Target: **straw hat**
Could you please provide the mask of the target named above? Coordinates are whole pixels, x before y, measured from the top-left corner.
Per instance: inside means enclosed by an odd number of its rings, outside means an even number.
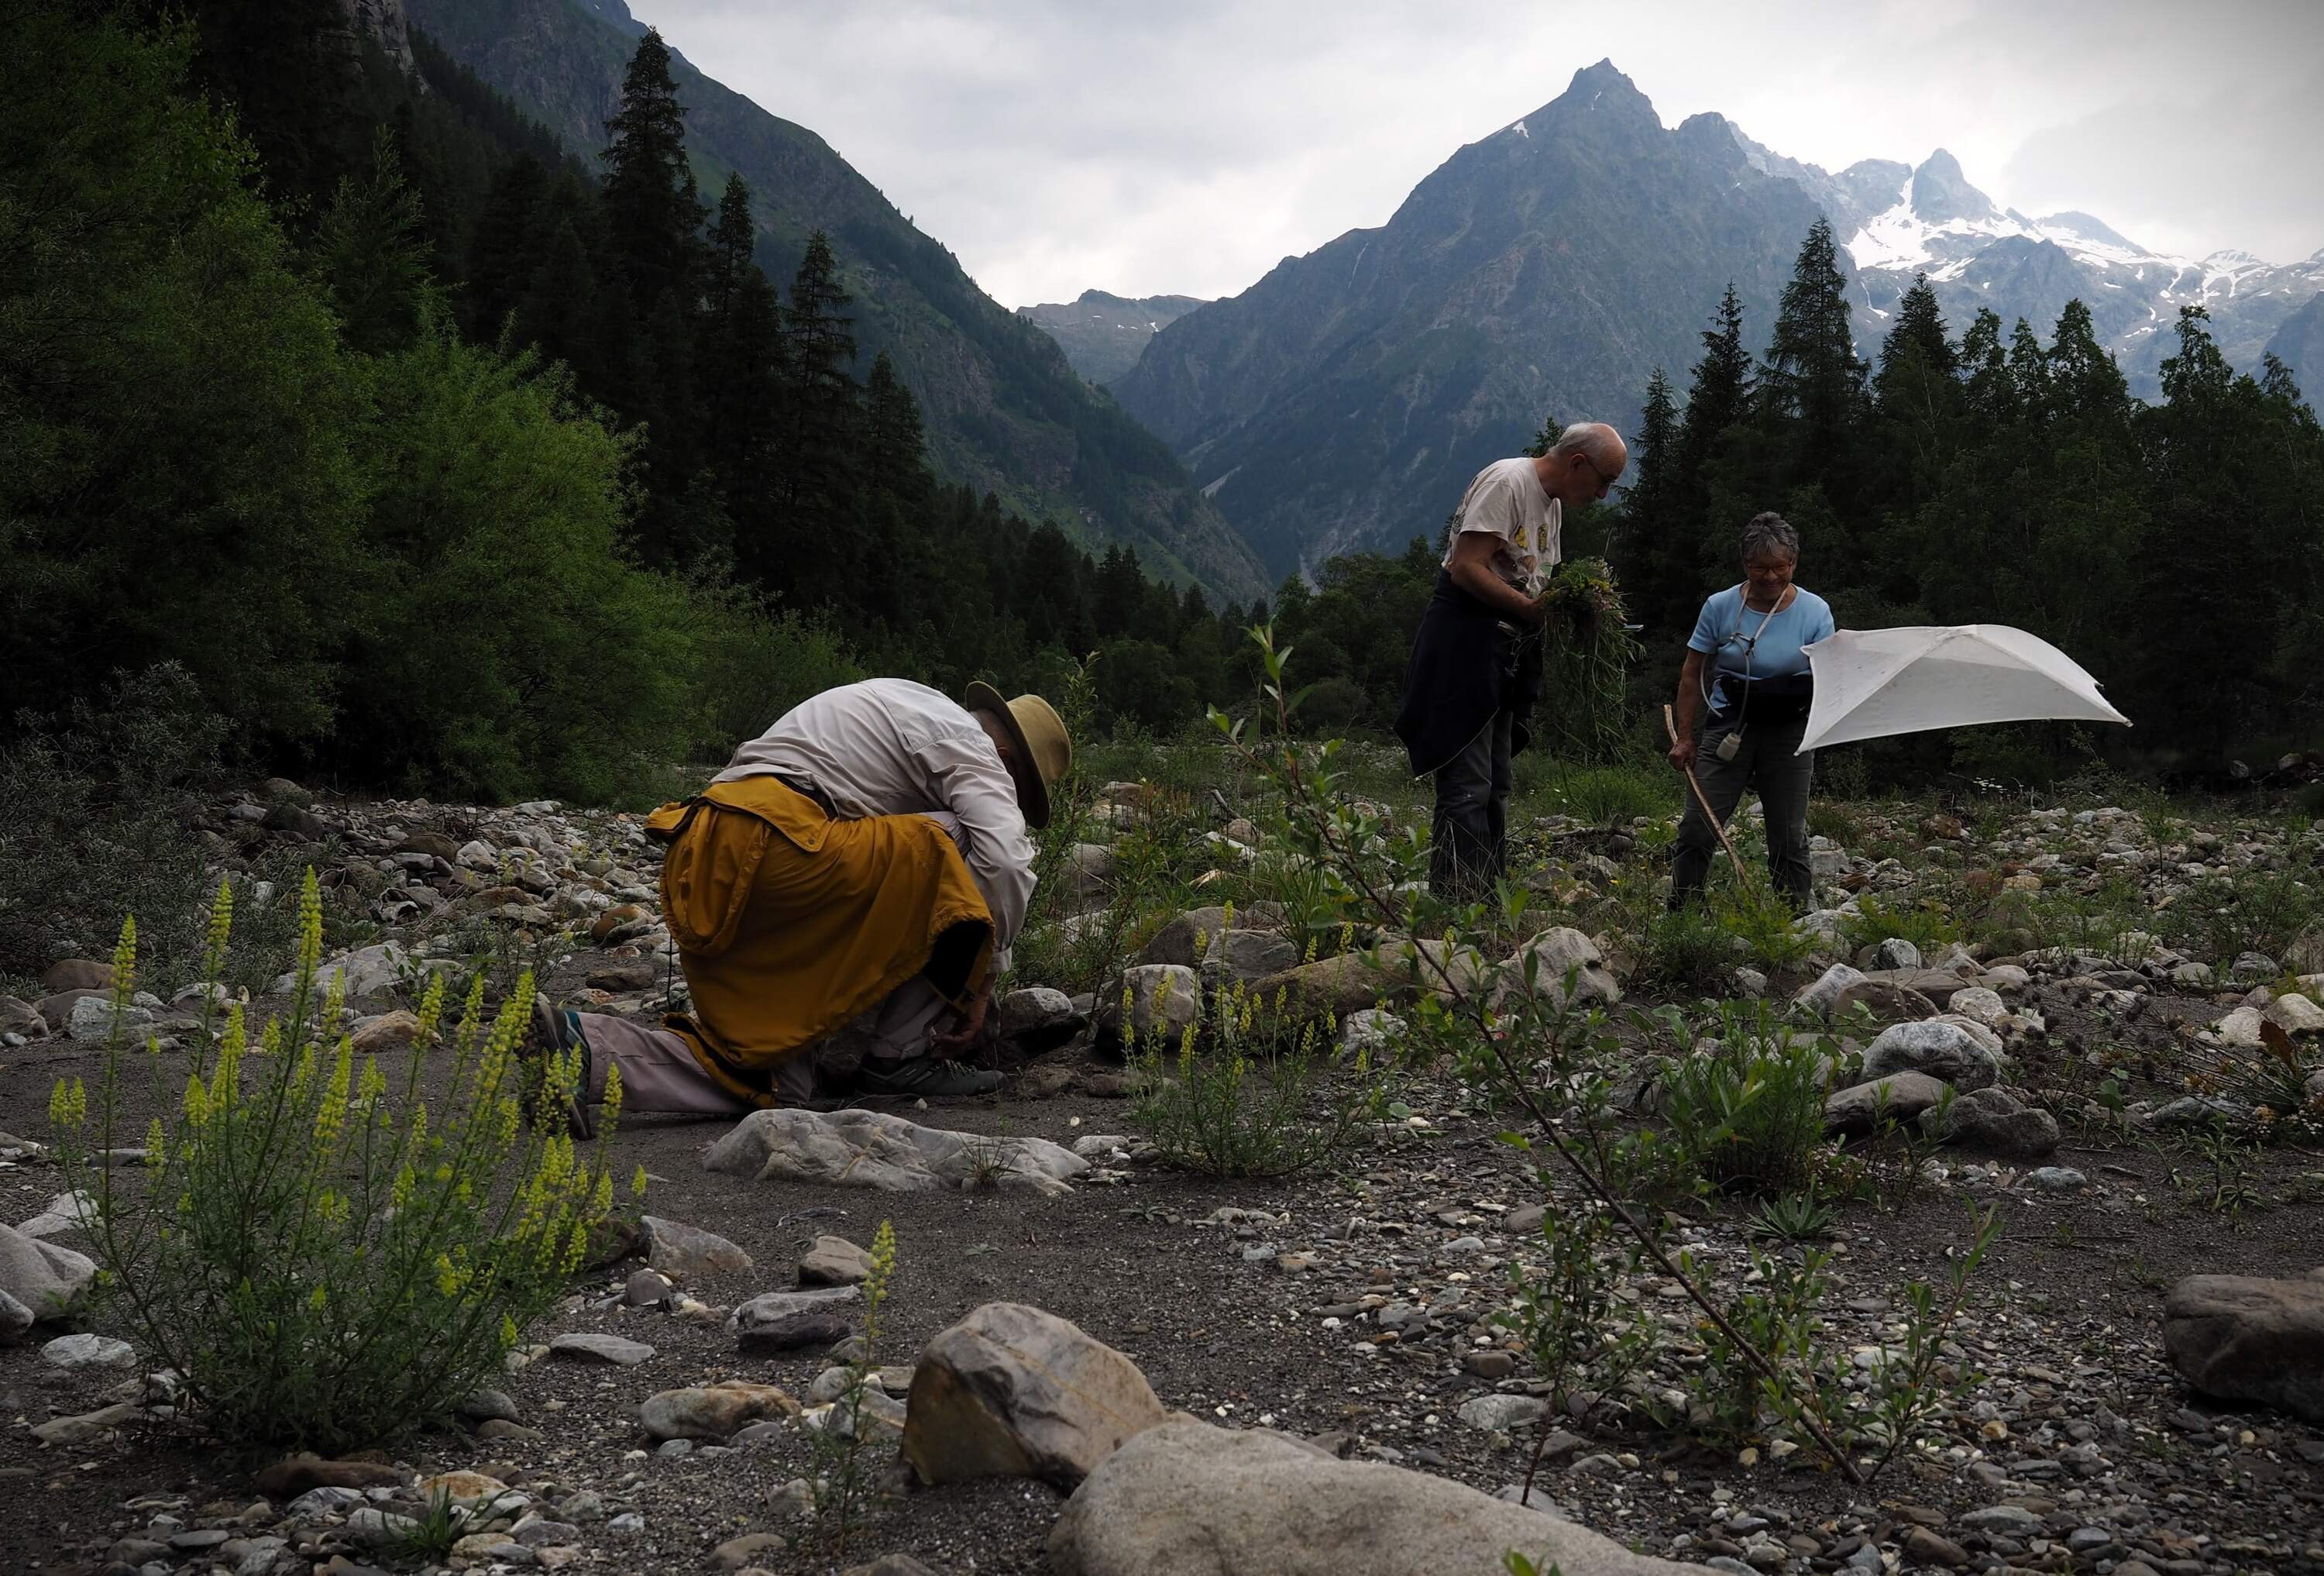
[[[969,684],[964,703],[970,711],[991,713],[1002,722],[1013,744],[1012,775],[1018,786],[1020,805],[1029,826],[1045,827],[1050,819],[1049,788],[1065,776],[1072,763],[1072,744],[1066,727],[1051,705],[1037,695],[1027,695],[1005,701],[993,687],[980,681]]]

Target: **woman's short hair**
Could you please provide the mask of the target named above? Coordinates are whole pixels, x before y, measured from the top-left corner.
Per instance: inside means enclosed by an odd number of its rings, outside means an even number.
[[[1755,558],[1770,555],[1784,557],[1796,562],[1799,553],[1798,530],[1775,512],[1764,512],[1753,517],[1742,530],[1742,557],[1747,563]]]

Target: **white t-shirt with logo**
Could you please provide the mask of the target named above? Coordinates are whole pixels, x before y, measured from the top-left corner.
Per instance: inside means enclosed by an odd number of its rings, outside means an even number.
[[[1452,548],[1459,535],[1473,531],[1489,532],[1503,539],[1489,561],[1499,577],[1530,596],[1537,596],[1562,557],[1562,505],[1541,487],[1534,458],[1521,456],[1494,462],[1478,474],[1462,496],[1443,564],[1448,569],[1452,562]]]

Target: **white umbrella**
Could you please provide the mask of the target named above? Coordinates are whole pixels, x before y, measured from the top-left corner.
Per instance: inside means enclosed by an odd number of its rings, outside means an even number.
[[[2060,719],[2129,723],[2104,697],[2091,676],[2055,647],[2021,630],[1995,624],[1952,627],[1909,627],[1865,631],[1841,631],[1805,648],[1814,679],[1812,706],[1800,750],[1938,728],[2042,719]]]

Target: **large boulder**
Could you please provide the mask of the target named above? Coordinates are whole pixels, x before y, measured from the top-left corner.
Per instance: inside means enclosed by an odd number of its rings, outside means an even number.
[[[2198,1275],[2182,1278],[2167,1294],[2163,1328],[2165,1350],[2181,1376],[2198,1391],[2221,1399],[2262,1403],[2324,1427],[2324,1279],[2289,1281],[2221,1275]]]
[[[1124,969],[1120,988],[1096,1005],[1100,1039],[1110,1046],[1119,1046],[1132,1033],[1140,1050],[1175,1054],[1186,1029],[1199,1023],[1203,1013],[1203,990],[1200,977],[1193,967],[1176,964],[1139,964]]]
[[[1299,945],[1286,935],[1269,931],[1237,928],[1219,931],[1210,936],[1199,968],[1205,984],[1249,983],[1297,965],[1302,958]]]
[[[0,1224],[0,1289],[40,1321],[65,1317],[78,1307],[94,1281],[97,1266],[88,1257],[54,1243],[26,1235],[11,1227]]]
[[[932,1484],[996,1476],[1038,1477],[1069,1490],[1130,1438],[1163,1422],[1166,1411],[1135,1363],[1062,1318],[1024,1304],[995,1303],[983,1305],[930,1341],[915,1369],[907,1405],[902,1452],[922,1480]]]
[[[888,1113],[852,1108],[829,1113],[781,1108],[754,1111],[710,1147],[702,1163],[707,1170],[765,1181],[808,1182],[898,1192],[985,1186],[1021,1189],[1054,1195],[1071,1191],[1068,1180],[1088,1171],[1090,1164],[1053,1141],[1029,1137],[996,1138],[925,1128]]]
[[[1140,964],[1171,964],[1191,968],[1199,964],[1211,939],[1229,927],[1230,910],[1219,905],[1184,911],[1165,925],[1140,950],[1135,961]]]
[[[2053,1154],[2061,1138],[2059,1124],[2048,1111],[2027,1106],[2001,1088],[1990,1087],[1964,1092],[1946,1106],[1929,1109],[1919,1118],[1923,1131],[1947,1143],[2017,1159],[2037,1159]]]
[[[1884,1030],[1865,1052],[1863,1079],[1869,1083],[1898,1072],[1920,1072],[1964,1091],[1990,1087],[2001,1079],[2001,1044],[1992,1031],[1970,1019],[1944,1017],[1894,1025]]]
[[[686,1223],[646,1215],[640,1221],[647,1239],[647,1261],[650,1267],[695,1286],[718,1273],[745,1271],[754,1267],[752,1258],[743,1249],[725,1238]]]
[[[1395,1003],[1411,1000],[1415,992],[1406,961],[1385,947],[1379,953],[1351,952],[1301,964],[1253,982],[1250,991],[1272,1011],[1279,996],[1284,1002],[1283,1013],[1294,1020],[1333,1016],[1343,1021],[1357,1012],[1386,1001]]]
[[[1449,1479],[1379,1463],[1343,1461],[1270,1431],[1231,1432],[1183,1418],[1148,1430],[1116,1452],[1074,1493],[1051,1534],[1047,1552],[1056,1576],[1506,1576],[1505,1554],[1520,1552],[1543,1571],[1557,1566],[1566,1576],[1691,1576],[1698,1568],[1633,1553],[1609,1538],[1536,1509],[1504,1501]]]
[[[1941,1101],[1948,1086],[1939,1080],[1917,1072],[1901,1072],[1832,1092],[1825,1101],[1826,1131],[1838,1136],[1858,1137],[1868,1135],[1881,1123],[1915,1121]]]
[[[1614,1004],[1621,1000],[1623,991],[1596,943],[1578,929],[1559,926],[1537,935],[1508,960],[1504,975],[1488,1003],[1496,1012],[1529,988],[1539,999],[1555,1005],[1564,1006],[1569,974],[1576,1002]]]
[[[1068,1043],[1088,1025],[1067,994],[1052,988],[1035,986],[1009,991],[999,1001],[998,1034],[1028,1055],[1035,1055]]]

